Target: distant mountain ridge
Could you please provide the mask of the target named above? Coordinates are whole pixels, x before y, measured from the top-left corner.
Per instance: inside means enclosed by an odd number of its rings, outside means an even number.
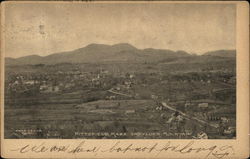
[[[203,55],[209,56],[213,56],[224,57],[236,57],[236,50],[218,50],[214,51],[207,52]]]
[[[43,64],[47,64],[70,63],[88,63],[109,62],[139,62],[137,63],[146,62],[155,62],[165,60],[171,58],[179,58],[181,57],[194,56],[184,51],[176,51],[160,49],[149,48],[145,49],[139,49],[130,44],[126,43],[120,43],[115,45],[95,44],[90,44],[82,48],[71,51],[55,53],[47,56],[41,57],[43,56],[34,55],[26,56],[18,58],[5,58],[5,65],[12,65]],[[219,51],[210,52],[203,54],[209,56],[231,57],[236,56],[236,50],[222,50],[224,51],[219,50]]]

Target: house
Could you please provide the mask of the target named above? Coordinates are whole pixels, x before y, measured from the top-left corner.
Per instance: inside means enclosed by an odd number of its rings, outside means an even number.
[[[19,84],[19,81],[17,80],[12,84]]]
[[[108,100],[111,100],[116,99],[116,96],[106,96],[107,101]]]
[[[158,96],[154,95],[151,95],[151,98],[154,99],[158,99]]]
[[[224,130],[224,134],[232,134],[236,132],[236,128],[234,127],[228,127],[228,128]]]
[[[59,86],[54,86],[52,89],[53,92],[58,92],[59,90]]]
[[[125,114],[131,114],[135,113],[135,110],[133,109],[129,109],[131,110],[127,110],[126,109]]]
[[[34,85],[35,83],[35,81],[33,80],[28,80],[23,83],[29,85]]]
[[[48,86],[44,84],[42,85],[40,85],[40,90],[42,91],[48,89]]]
[[[229,119],[225,117],[221,117],[221,121],[224,123],[228,123],[229,121]]]
[[[184,120],[183,116],[179,115],[176,117],[176,121],[178,122],[182,122]]]
[[[129,87],[130,89],[132,82],[128,81],[125,81],[124,83],[128,89]]]
[[[162,106],[158,106],[157,105],[156,110],[163,110],[163,107]]]
[[[203,109],[208,108],[208,103],[200,103],[199,102],[198,107]]]
[[[72,83],[66,83],[65,86],[66,89],[73,87],[75,85]]]
[[[180,114],[176,115],[176,113],[174,113],[170,115],[172,116],[168,119],[167,123],[169,124],[175,122],[182,122],[184,120],[183,116],[179,115]]]
[[[211,115],[207,115],[206,118],[207,120],[212,121],[217,121],[221,119],[218,115],[212,114]]]
[[[134,76],[135,75],[131,74],[129,76],[130,79],[134,78]]]
[[[40,87],[40,91],[43,92],[47,93],[50,92],[58,92],[60,90],[59,87],[60,86],[53,86],[49,85],[51,86],[45,85],[41,85]]]
[[[106,74],[108,74],[110,72],[106,70],[102,70],[101,73]]]
[[[84,74],[79,74],[81,75],[78,77],[83,78],[86,76]]]
[[[208,139],[208,135],[204,132],[201,132],[197,134],[197,139]]]

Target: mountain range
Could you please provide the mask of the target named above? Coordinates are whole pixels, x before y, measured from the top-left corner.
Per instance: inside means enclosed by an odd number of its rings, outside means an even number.
[[[195,56],[197,57],[200,55],[192,55],[184,51],[174,51],[170,50],[149,48],[145,49],[139,49],[127,43],[120,43],[115,45],[93,44],[88,45],[85,47],[81,48],[71,51],[56,53],[46,56],[31,55],[18,58],[13,58],[5,57],[5,65],[23,65],[32,64],[30,65],[39,64],[47,64],[70,63],[88,63],[109,62],[130,62],[134,63],[149,62],[155,62],[162,61],[170,59],[174,59],[187,58]],[[231,57],[236,58],[236,50],[218,50],[214,51],[208,52],[200,56],[206,56],[222,58],[222,57],[229,58]]]

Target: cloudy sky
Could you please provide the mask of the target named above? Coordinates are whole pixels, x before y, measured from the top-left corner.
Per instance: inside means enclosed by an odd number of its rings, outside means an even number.
[[[83,47],[91,43],[109,44],[124,43],[129,43],[140,49],[147,48],[155,48],[177,50],[183,50],[193,53],[201,54],[207,51],[222,49],[235,49],[235,41],[236,37],[235,30],[236,10],[235,5],[227,4],[179,4],[153,3],[138,3],[130,4],[126,3],[118,4],[111,3],[107,4],[90,2],[86,3],[76,3],[70,3],[50,4],[46,3],[38,4],[23,3],[13,4],[14,3],[5,4],[5,52],[7,57],[17,57],[35,54],[43,56],[48,55],[52,53],[72,50]]]

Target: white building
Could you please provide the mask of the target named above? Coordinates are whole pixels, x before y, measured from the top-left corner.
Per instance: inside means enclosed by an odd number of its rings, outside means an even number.
[[[199,103],[198,106],[200,108],[208,108],[208,103]]]

